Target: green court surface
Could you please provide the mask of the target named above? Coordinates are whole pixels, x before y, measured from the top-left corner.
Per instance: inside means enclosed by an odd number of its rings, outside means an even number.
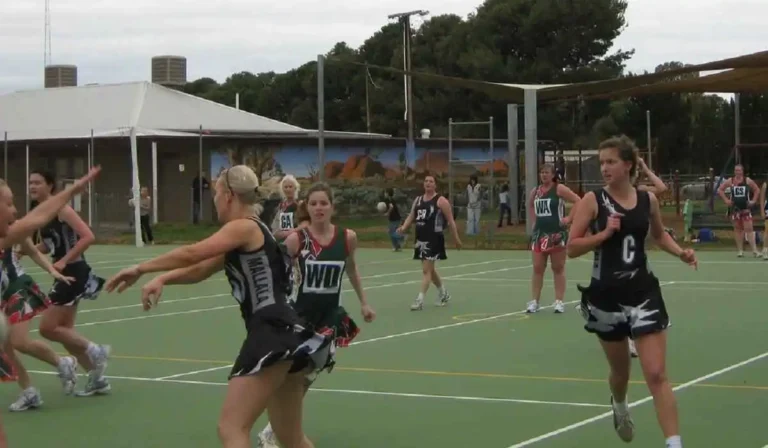
[[[408,251],[360,250],[359,263],[368,297],[379,315],[373,324],[363,323],[354,294],[347,282],[343,301],[364,330],[353,346],[339,351],[337,369],[321,376],[306,399],[305,430],[317,447],[340,448],[439,447],[443,448],[582,447],[624,447],[611,428],[607,366],[595,337],[583,331],[583,319],[575,308],[579,296],[575,284],[588,282],[590,259],[568,260],[567,313],[557,316],[549,306],[533,316],[522,312],[529,297],[530,258],[527,252],[449,251],[449,258],[438,266],[453,298],[448,307],[435,307],[436,292],[431,289],[423,312],[409,311],[420,281],[420,266]],[[222,273],[199,285],[167,287],[160,307],[150,312],[141,311],[137,287],[121,295],[104,293],[97,301],[82,304],[77,324],[85,337],[114,346],[108,371],[113,387],[111,396],[84,398],[65,397],[50,367],[25,357],[46,403],[40,410],[19,413],[1,412],[13,447],[159,447],[216,447],[216,424],[231,362],[235,359],[244,335],[243,325]],[[684,446],[758,448],[768,444],[768,434],[762,425],[768,412],[768,356],[765,307],[767,261],[736,258],[734,253],[700,253],[701,265],[697,272],[669,256],[654,251],[651,262],[661,281],[673,324],[669,331],[668,372],[677,389]],[[634,359],[630,396],[636,428],[634,447],[663,447],[662,437],[638,364]],[[108,278],[121,268],[169,249],[100,246],[90,249],[89,258],[99,274]],[[19,394],[16,385],[4,384],[1,403],[6,408]],[[542,305],[552,305],[552,281],[548,272]],[[49,280],[37,268],[30,271],[47,287]]]

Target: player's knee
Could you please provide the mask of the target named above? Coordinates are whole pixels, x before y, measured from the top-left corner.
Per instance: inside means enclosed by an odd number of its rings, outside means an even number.
[[[564,274],[565,270],[565,263],[552,263],[551,268],[554,274],[556,275],[560,275]]]
[[[217,428],[218,437],[224,446],[229,446],[239,440],[243,439],[248,440],[250,428],[238,424],[230,419],[221,418],[218,423]]]
[[[652,367],[645,370],[645,377],[649,390],[652,392],[661,388],[668,381],[666,373],[662,368],[654,368]]]
[[[546,264],[544,263],[534,263],[533,267],[533,271],[535,275],[539,276],[543,276],[545,274],[546,270]]]
[[[40,335],[46,339],[56,341],[58,340],[58,330],[57,332],[58,327],[57,323],[53,322],[48,322],[43,320],[39,327],[39,331]]]

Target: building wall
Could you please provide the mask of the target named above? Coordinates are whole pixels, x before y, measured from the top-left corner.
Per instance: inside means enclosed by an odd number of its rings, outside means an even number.
[[[318,167],[317,141],[313,139],[271,140],[215,137],[204,139],[202,168],[212,185],[220,171],[236,162],[251,165],[264,182],[277,179],[285,173],[294,174],[306,188],[322,172],[344,200],[342,206],[357,204],[363,209],[370,208],[368,202],[377,201],[381,190],[390,186],[403,191],[420,188],[421,180],[427,172],[436,176],[441,187],[447,191],[448,173],[448,142],[443,139],[417,140],[415,158],[410,164],[405,159],[405,142],[401,139],[327,139],[325,165]],[[151,139],[140,138],[138,142],[139,179],[142,186],[147,186],[158,205],[158,219],[162,222],[191,222],[192,205],[191,186],[200,166],[198,138],[157,138],[158,155],[157,196],[152,191]],[[129,138],[123,137],[95,140],[94,163],[103,166],[102,174],[94,185],[92,222],[94,226],[114,223],[126,225],[133,220],[132,209],[127,205],[131,195],[132,176]],[[508,154],[505,140],[495,140],[492,161],[487,140],[455,140],[454,144],[453,183],[458,192],[462,191],[470,175],[477,175],[486,186],[505,184],[508,179]],[[30,142],[30,169],[43,168],[54,172],[62,180],[80,177],[87,169],[87,151],[89,140]],[[26,209],[25,143],[10,143],[8,180],[15,194],[16,205],[21,215]],[[203,197],[204,221],[213,221],[215,217],[210,190]],[[80,203],[80,215],[88,221],[88,194],[83,194]],[[524,180],[524,162],[520,160],[520,180]],[[543,142],[541,149],[551,151],[551,147]],[[357,213],[352,208],[344,212]]]

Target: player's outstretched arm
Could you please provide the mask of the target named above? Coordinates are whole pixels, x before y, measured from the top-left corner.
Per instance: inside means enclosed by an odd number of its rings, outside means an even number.
[[[172,270],[154,278],[164,285],[172,285],[195,284],[204,281],[215,273],[221,271],[224,267],[224,254],[219,256],[201,261],[191,266]]]
[[[38,205],[23,217],[15,221],[13,225],[9,227],[7,235],[2,240],[1,246],[9,248],[21,243],[28,237],[30,237],[38,230],[44,226],[56,216],[62,208],[66,206],[75,195],[85,190],[86,186],[97,177],[101,170],[100,165],[93,168],[84,176],[61,192],[52,196]]]
[[[665,231],[660,212],[658,200],[654,194],[649,192],[651,214],[650,219],[650,232],[657,245],[666,252],[680,259],[687,264],[697,267],[697,261],[693,249],[682,249],[672,237],[669,233]]]

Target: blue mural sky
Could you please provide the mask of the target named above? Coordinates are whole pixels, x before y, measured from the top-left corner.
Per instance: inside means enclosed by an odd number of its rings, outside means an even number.
[[[302,147],[284,147],[276,152],[274,157],[282,168],[283,172],[292,174],[298,177],[309,177],[309,171],[308,166],[317,167],[318,162],[317,147],[310,146]],[[326,163],[334,161],[344,163],[352,156],[364,154],[366,147],[326,147],[325,156]],[[404,147],[387,149],[372,150],[370,154],[387,168],[394,168],[399,167],[399,161],[400,153],[405,151]],[[462,160],[482,160],[489,159],[488,148],[464,148],[454,150],[454,158]],[[226,153],[212,153],[211,158],[211,166],[210,171],[214,178],[221,169],[230,166]],[[416,156],[417,160],[422,157],[425,151],[423,148],[416,148]],[[494,159],[504,159],[505,153],[499,151],[494,155]],[[443,150],[431,150],[435,152],[447,152],[447,148]]]

